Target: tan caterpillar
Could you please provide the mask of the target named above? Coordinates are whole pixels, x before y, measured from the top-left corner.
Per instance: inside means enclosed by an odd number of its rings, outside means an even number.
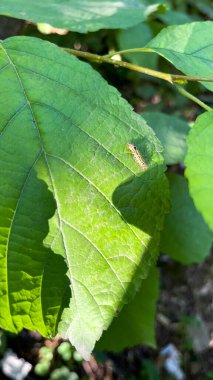
[[[138,163],[142,169],[146,169],[147,168],[147,164],[145,163],[138,150],[136,146],[132,144],[128,143],[127,146],[127,147],[131,152],[136,163]]]

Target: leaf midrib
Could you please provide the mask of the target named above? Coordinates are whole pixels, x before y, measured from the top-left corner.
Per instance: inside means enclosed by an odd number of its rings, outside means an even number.
[[[207,62],[208,63],[212,63],[213,61],[213,60],[203,57],[198,56],[193,54],[195,52],[190,53],[184,52],[176,51],[172,49],[166,48],[155,47],[151,46],[151,49],[155,50],[157,53],[158,49],[160,51],[164,50],[174,54],[175,55],[185,55],[190,57],[194,59],[196,59]]]

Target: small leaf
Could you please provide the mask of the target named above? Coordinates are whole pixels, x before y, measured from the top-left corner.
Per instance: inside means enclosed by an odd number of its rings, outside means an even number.
[[[11,16],[17,18],[28,20],[38,23],[46,23],[58,28],[71,30],[83,33],[90,31],[95,31],[101,29],[127,28],[137,24],[145,19],[146,6],[139,0],[122,0],[118,1],[112,0],[44,0],[38,0],[34,1],[30,0],[1,0],[0,7],[0,14]]]
[[[133,300],[127,305],[126,304],[118,317],[114,319],[108,330],[103,335],[96,347],[97,350],[116,351],[120,351],[128,347],[140,344],[148,345],[152,347],[156,346],[155,337],[155,328],[156,304],[159,294],[159,274],[157,268],[152,267],[146,280],[143,280],[140,288]]]
[[[194,22],[177,26],[170,26],[164,29],[151,41],[146,45],[151,49],[165,58],[185,74],[191,76],[213,78],[213,22],[209,21],[204,22]],[[202,84],[210,90],[213,90],[213,83],[209,82],[202,82]]]
[[[187,140],[188,146],[188,151],[185,162],[186,164],[186,177],[188,177],[190,193],[198,210],[199,210],[210,227],[213,231],[213,156],[212,152],[213,130],[213,112],[206,112],[198,117],[193,127],[190,132]]]
[[[181,176],[174,174],[169,174],[168,177],[170,185],[171,195],[171,211],[166,217],[164,229],[161,234],[161,251],[179,262],[186,264],[198,263],[203,261],[205,257],[209,254],[213,238],[213,235],[202,217],[196,209],[190,196],[189,195],[187,181]]]
[[[168,115],[160,112],[143,112],[142,115],[149,125],[154,131],[159,140],[160,140],[164,150],[163,154],[167,165],[182,163],[184,160],[187,149],[186,138],[189,132],[189,126],[186,121],[176,118],[178,117]]]

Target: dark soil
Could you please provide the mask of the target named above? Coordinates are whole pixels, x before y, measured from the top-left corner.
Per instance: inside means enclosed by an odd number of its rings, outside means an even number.
[[[0,16],[0,40],[3,40],[9,37],[11,37],[19,34],[23,28],[25,24],[25,22],[21,20],[17,20],[15,19],[2,16]]]

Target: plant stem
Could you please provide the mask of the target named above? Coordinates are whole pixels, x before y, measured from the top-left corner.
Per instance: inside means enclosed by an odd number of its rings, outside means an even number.
[[[195,77],[165,73],[147,68],[129,63],[129,62],[115,60],[110,58],[107,56],[103,56],[86,52],[76,50],[72,49],[64,48],[67,53],[83,58],[87,60],[99,63],[108,63],[113,65],[116,67],[123,67],[135,71],[149,75],[158,78],[165,80],[172,84],[183,84],[188,82],[186,81],[192,81],[201,82],[199,81],[213,82],[213,78],[199,77]],[[113,53],[114,56],[117,53]],[[130,49],[133,50],[135,49]]]
[[[126,62],[113,59],[103,56],[86,52],[78,51],[73,49],[69,49],[65,48],[64,50],[70,54],[83,58],[87,60],[99,63],[108,63],[113,65],[117,67],[123,67],[128,69],[146,74],[155,77],[165,80],[171,83],[173,83],[172,77],[171,74],[164,73],[160,72],[147,68],[136,65]]]
[[[176,85],[176,87],[179,92],[179,93],[196,103],[201,107],[207,111],[209,112],[213,111],[213,109],[209,106],[207,105],[196,97],[184,89],[183,87]]]
[[[106,55],[103,56],[106,57],[110,58],[118,54],[120,55],[128,53],[128,54],[135,53],[155,53],[152,49],[148,48],[134,48],[130,49],[127,49],[115,52],[110,53]]]

